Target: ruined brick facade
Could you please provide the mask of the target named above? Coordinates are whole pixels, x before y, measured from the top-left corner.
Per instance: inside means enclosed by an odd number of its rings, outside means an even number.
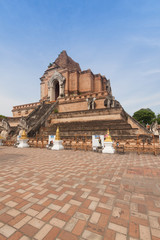
[[[46,70],[44,74],[41,78],[41,99],[44,100],[48,100],[52,101],[56,100],[58,95],[61,97],[65,97],[75,95],[81,95],[87,93],[94,93],[96,92],[107,91],[110,95],[111,93],[110,81],[106,79],[106,77],[99,74],[94,75],[90,69],[83,71],[80,70],[79,64],[74,61],[69,57],[65,51],[63,51],[53,63],[49,65],[48,69]],[[59,85],[65,85],[56,87],[59,81]],[[59,79],[63,79],[60,84]],[[54,91],[56,92],[52,94],[50,91]],[[61,89],[62,86],[65,89]],[[57,92],[59,89],[59,93],[55,93]],[[55,79],[54,77],[55,74]],[[53,80],[51,79],[54,78]]]
[[[62,51],[56,60],[51,64],[48,67],[41,78],[41,95],[40,102],[44,101],[48,101],[50,102],[54,101],[59,100],[59,104],[58,111],[61,112],[75,111],[82,110],[93,109],[97,108],[98,109],[105,108],[104,103],[105,97],[109,95],[113,102],[113,100],[110,82],[106,77],[99,74],[93,74],[90,69],[82,71],[78,63],[73,60],[67,55],[66,51]],[[13,117],[17,117],[26,116],[30,114],[35,108],[40,103],[32,103],[12,107]]]

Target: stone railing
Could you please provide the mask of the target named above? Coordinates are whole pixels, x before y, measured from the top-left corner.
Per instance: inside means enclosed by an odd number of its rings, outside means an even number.
[[[29,108],[33,107],[34,108],[39,105],[40,105],[40,102],[34,102],[36,103],[23,104],[24,105],[13,106],[13,110],[11,111],[21,110],[22,109]]]
[[[137,139],[129,139],[131,140],[123,139],[125,140],[118,139],[116,138],[114,142],[114,148],[117,149],[118,149],[123,147],[125,153],[126,152],[137,152],[137,154],[146,153],[151,153],[155,155],[156,155],[160,154],[160,145],[158,141],[154,138],[154,134],[153,136],[141,135],[146,137],[147,138],[143,138],[139,137],[140,135],[137,135]]]

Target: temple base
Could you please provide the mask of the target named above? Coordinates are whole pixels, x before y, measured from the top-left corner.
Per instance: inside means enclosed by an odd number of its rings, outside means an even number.
[[[116,151],[115,150],[112,145],[114,143],[112,142],[104,142],[104,150],[103,148],[102,153],[108,153],[112,154]]]
[[[28,139],[19,139],[19,143],[18,148],[28,148],[29,147],[28,143]]]
[[[55,140],[54,143],[53,148],[52,146],[51,150],[63,150],[64,148],[62,144],[63,141],[61,140]]]

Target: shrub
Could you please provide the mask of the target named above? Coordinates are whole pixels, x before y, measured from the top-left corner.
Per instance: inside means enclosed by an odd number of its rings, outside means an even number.
[[[54,109],[54,113],[58,113],[58,109]]]

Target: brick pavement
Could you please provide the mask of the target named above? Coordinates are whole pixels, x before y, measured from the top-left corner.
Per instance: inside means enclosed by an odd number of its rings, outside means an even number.
[[[45,149],[18,149],[10,147],[0,147],[0,240],[25,240],[29,239],[40,240],[50,240],[54,239],[61,240],[124,240],[156,240],[160,239],[160,156],[146,155],[139,155],[133,153],[122,155],[112,155],[89,152],[66,150],[68,151],[53,151]]]

